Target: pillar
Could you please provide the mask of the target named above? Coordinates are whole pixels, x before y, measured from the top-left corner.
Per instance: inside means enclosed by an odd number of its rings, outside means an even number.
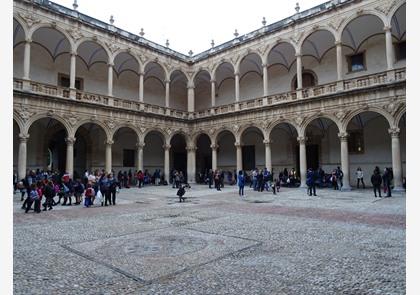
[[[218,146],[217,144],[213,144],[210,146],[212,150],[212,169],[214,172],[217,168],[217,152]]]
[[[141,72],[139,76],[139,98],[140,102],[143,102],[144,100],[144,73]]]
[[[196,156],[196,149],[197,149],[195,145],[189,145],[186,147],[187,153],[187,178],[189,183],[195,183],[196,167],[195,162]]]
[[[400,129],[398,128],[392,128],[388,130],[390,135],[391,135],[392,151],[392,166],[393,172],[394,190],[397,191],[401,191],[403,190],[402,183],[402,165],[401,161],[400,142],[399,133],[400,135]]]
[[[112,144],[115,143],[111,140],[107,140],[105,143],[106,149],[105,165],[105,169],[106,173],[110,173],[112,169]]]
[[[299,143],[299,152],[300,166],[300,170],[301,188],[305,188],[307,187],[306,182],[307,162],[306,159],[306,138],[304,137],[298,137],[297,139]]]
[[[348,151],[348,133],[344,132],[345,133],[339,133],[338,135],[340,139],[341,147],[341,167],[343,174],[343,182],[342,191],[346,191],[351,190],[349,177],[350,178],[349,160]]]
[[[393,47],[392,40],[392,36],[391,27],[384,27],[386,43],[386,52],[387,66],[387,70],[391,70],[393,69],[394,59]]]
[[[164,152],[164,176],[165,180],[169,183],[170,164],[169,153],[171,146],[172,145],[166,144],[164,146],[163,144]]]
[[[188,112],[194,112],[195,107],[194,106],[194,91],[194,87],[193,85],[189,85],[188,88]]]
[[[70,56],[70,89],[75,89],[75,85],[76,71],[76,53],[74,52],[72,52]]]
[[[339,81],[343,80],[342,59],[342,45],[341,41],[338,41],[334,44],[336,44],[336,49],[337,67],[337,80]]]
[[[214,107],[215,105],[215,85],[216,81],[215,80],[211,80],[211,106]]]
[[[67,149],[66,150],[66,172],[70,175],[71,179],[73,177],[74,167],[74,144],[76,139],[73,137],[70,137],[66,138]]]
[[[240,97],[240,87],[239,74],[237,71],[235,74],[235,101],[238,102]]]
[[[296,61],[297,67],[297,88],[298,90],[302,89],[302,55],[300,54],[296,54],[297,62]]]
[[[262,142],[265,144],[265,166],[267,169],[267,170],[271,172],[272,170],[271,150],[271,141],[268,139],[267,139]]]
[[[169,103],[170,87],[170,80],[166,80],[165,83],[165,107],[168,107],[169,109]]]
[[[19,141],[18,160],[18,176],[19,180],[20,180],[26,177],[27,157],[27,141],[29,138],[29,134],[21,134],[23,133],[19,134]]]
[[[143,150],[145,143],[143,142],[141,142],[136,144],[137,150],[137,171],[142,170],[144,173],[143,166]]]
[[[268,75],[267,64],[262,64],[263,72],[263,96],[267,96],[268,94]]]
[[[109,63],[108,66],[108,96],[112,96],[113,94],[113,64]]]
[[[30,78],[30,56],[31,44],[32,40],[31,39],[27,39],[25,40],[24,55],[24,62],[23,75],[23,79],[25,80],[29,80]]]
[[[235,142],[236,149],[237,169],[236,168],[238,174],[243,168],[242,165],[242,152],[241,143],[239,142]]]

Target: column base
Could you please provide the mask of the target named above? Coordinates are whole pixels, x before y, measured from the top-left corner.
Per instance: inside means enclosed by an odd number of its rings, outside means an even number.
[[[302,189],[306,189],[309,187],[305,184],[307,183],[301,183],[300,187],[298,187]]]
[[[27,91],[31,91],[31,83],[29,82],[32,82],[28,79],[24,79],[26,78],[22,79],[22,90]]]
[[[348,192],[352,190],[351,186],[343,186],[341,189],[341,191],[346,192]]]
[[[392,190],[392,192],[401,193],[405,192],[407,190],[405,189],[401,186],[399,187],[394,187]]]
[[[76,89],[74,88],[70,88],[69,91],[69,98],[75,100],[76,98]]]
[[[302,99],[303,97],[303,93],[302,89],[297,89],[296,91],[296,95],[297,99]]]

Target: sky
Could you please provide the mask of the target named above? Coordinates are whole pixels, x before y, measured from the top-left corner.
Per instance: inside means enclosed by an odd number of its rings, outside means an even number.
[[[139,33],[142,27],[145,33],[144,38],[165,46],[167,38],[169,42],[169,48],[187,55],[190,50],[197,54],[210,48],[212,38],[216,46],[234,38],[235,28],[240,36],[262,27],[262,20],[264,16],[268,25],[295,14],[296,1],[265,0],[261,1],[237,0],[211,0],[207,1],[189,0],[154,0],[143,1],[135,0],[103,0],[99,1],[91,0],[78,0],[78,11],[82,13],[108,23],[112,14],[114,19],[114,26],[135,34]],[[301,11],[311,8],[327,1],[328,0],[300,0],[299,5]],[[74,0],[53,0],[59,4],[71,8]]]

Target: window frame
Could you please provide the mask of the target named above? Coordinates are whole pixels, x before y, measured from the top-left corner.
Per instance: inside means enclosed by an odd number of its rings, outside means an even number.
[[[75,80],[75,88],[80,91],[83,91],[84,87],[84,79],[80,77],[76,77]],[[61,84],[61,80],[62,78],[66,78],[70,80],[70,76],[68,74],[62,73],[58,73],[57,84],[57,86],[65,88],[69,88],[70,87],[62,86]],[[77,81],[80,81],[80,89],[76,87],[77,83]]]
[[[347,64],[348,66],[348,70],[347,74],[361,72],[361,71],[365,71],[367,70],[366,59],[366,50],[362,50],[364,51],[359,51],[359,52],[346,55]],[[351,59],[353,56],[359,55],[362,54],[363,60],[363,68],[361,69],[356,70],[352,70],[352,66]]]

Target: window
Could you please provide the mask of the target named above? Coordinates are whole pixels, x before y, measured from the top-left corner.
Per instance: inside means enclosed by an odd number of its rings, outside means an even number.
[[[406,41],[402,41],[398,43],[397,43],[394,45],[396,58],[397,61],[404,60],[406,59]]]
[[[302,75],[302,86],[303,88],[312,87],[316,85],[316,79],[313,73],[311,72],[303,72]],[[296,76],[294,77],[293,88],[294,86],[293,90],[296,90],[297,88],[297,78]]]
[[[359,71],[366,70],[365,63],[365,57],[364,52],[356,54],[352,55],[351,55],[347,57],[348,61],[349,68],[349,72],[354,72]]]
[[[363,134],[363,130],[354,130],[352,131],[348,131],[349,135],[348,144],[349,153],[354,154],[363,154],[364,152],[364,145]]]
[[[135,150],[124,149],[123,152],[123,166],[126,167],[134,167],[135,165]]]
[[[69,76],[65,74],[59,73],[58,76],[58,86],[63,87],[69,88],[70,86],[70,80]],[[83,79],[81,78],[76,77],[75,82],[75,88],[79,90],[83,90]]]

